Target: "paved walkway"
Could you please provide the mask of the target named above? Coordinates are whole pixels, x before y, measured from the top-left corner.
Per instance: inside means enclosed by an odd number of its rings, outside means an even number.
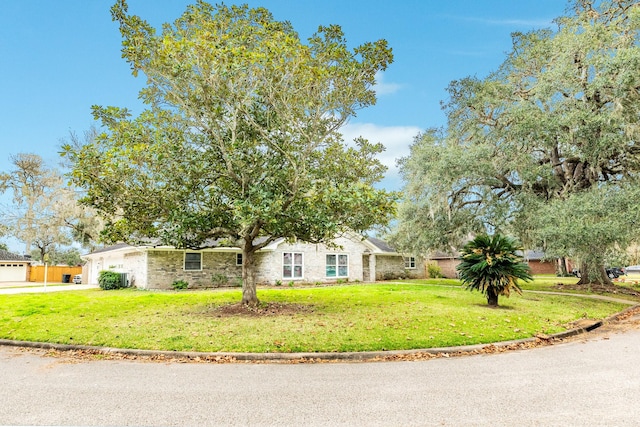
[[[94,289],[99,287],[97,285],[75,284],[53,283],[48,283],[45,288],[44,283],[36,282],[0,282],[0,294],[10,294],[56,292],[62,291],[81,290]]]

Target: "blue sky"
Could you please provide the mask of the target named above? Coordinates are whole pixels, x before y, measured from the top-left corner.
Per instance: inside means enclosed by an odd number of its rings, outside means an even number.
[[[485,76],[502,62],[511,45],[511,32],[553,27],[552,19],[563,14],[568,4],[565,0],[366,0],[253,0],[245,2],[253,7],[264,6],[279,20],[289,20],[304,40],[321,25],[340,24],[350,46],[385,38],[394,51],[394,62],[380,78],[377,104],[358,113],[343,130],[349,140],[358,135],[384,143],[388,150],[381,159],[392,168],[382,185],[393,190],[400,187],[394,167],[396,158],[406,155],[415,135],[423,129],[445,124],[439,102],[446,97],[445,89],[450,81],[470,75]],[[57,164],[60,141],[73,131],[80,134],[94,123],[89,109],[93,104],[127,107],[138,113],[142,108],[136,94],[145,82],[143,77],[134,78],[120,54],[120,34],[108,11],[113,0],[3,0],[0,18],[0,118],[0,170],[10,170],[9,155],[24,152],[40,153],[52,166]],[[138,14],[155,26],[175,20],[192,0],[128,0],[130,13]]]

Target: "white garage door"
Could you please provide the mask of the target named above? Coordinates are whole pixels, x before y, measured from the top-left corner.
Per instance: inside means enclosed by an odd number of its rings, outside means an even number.
[[[0,280],[5,282],[10,281],[26,281],[27,264],[22,263],[0,262]]]

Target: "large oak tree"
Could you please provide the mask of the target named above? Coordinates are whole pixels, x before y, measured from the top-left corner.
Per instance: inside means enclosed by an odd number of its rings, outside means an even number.
[[[568,256],[581,262],[582,283],[608,283],[603,267],[606,252],[614,248],[622,248],[637,236],[639,219],[638,176],[640,172],[640,38],[640,5],[634,0],[576,0],[571,3],[570,13],[556,20],[557,29],[513,34],[513,50],[498,70],[483,79],[471,77],[452,82],[449,87],[449,100],[443,105],[449,119],[446,129],[428,131],[417,137],[409,156],[400,162],[405,182],[405,200],[400,208],[400,222],[393,241],[399,246],[422,251],[435,248],[460,247],[461,242],[472,233],[502,231],[516,235],[530,248],[542,248],[551,256]]]
[[[106,240],[134,242],[151,238],[179,248],[204,248],[219,239],[241,247],[243,255],[243,303],[257,304],[255,272],[256,252],[277,238],[298,239],[310,242],[328,242],[348,229],[361,232],[386,221],[394,214],[395,195],[372,186],[383,177],[384,168],[376,157],[384,147],[360,139],[350,146],[344,143],[338,129],[361,108],[375,104],[375,75],[392,61],[391,51],[384,39],[349,49],[339,26],[321,27],[305,44],[288,22],[277,22],[266,9],[243,6],[211,6],[203,1],[191,6],[172,24],[165,24],[160,33],[140,17],[128,14],[126,1],[120,0],[112,8],[113,19],[119,23],[123,41],[123,56],[131,66],[134,75],[144,73],[148,83],[139,95],[148,108],[135,118],[127,109],[94,106],[94,117],[102,122],[103,132],[81,148],[63,147],[73,166],[72,181],[87,192],[83,201],[107,218]]]

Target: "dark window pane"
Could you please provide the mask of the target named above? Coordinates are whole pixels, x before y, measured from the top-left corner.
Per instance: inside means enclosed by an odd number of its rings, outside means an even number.
[[[326,268],[326,276],[329,277],[336,277],[336,267],[327,265]]]

